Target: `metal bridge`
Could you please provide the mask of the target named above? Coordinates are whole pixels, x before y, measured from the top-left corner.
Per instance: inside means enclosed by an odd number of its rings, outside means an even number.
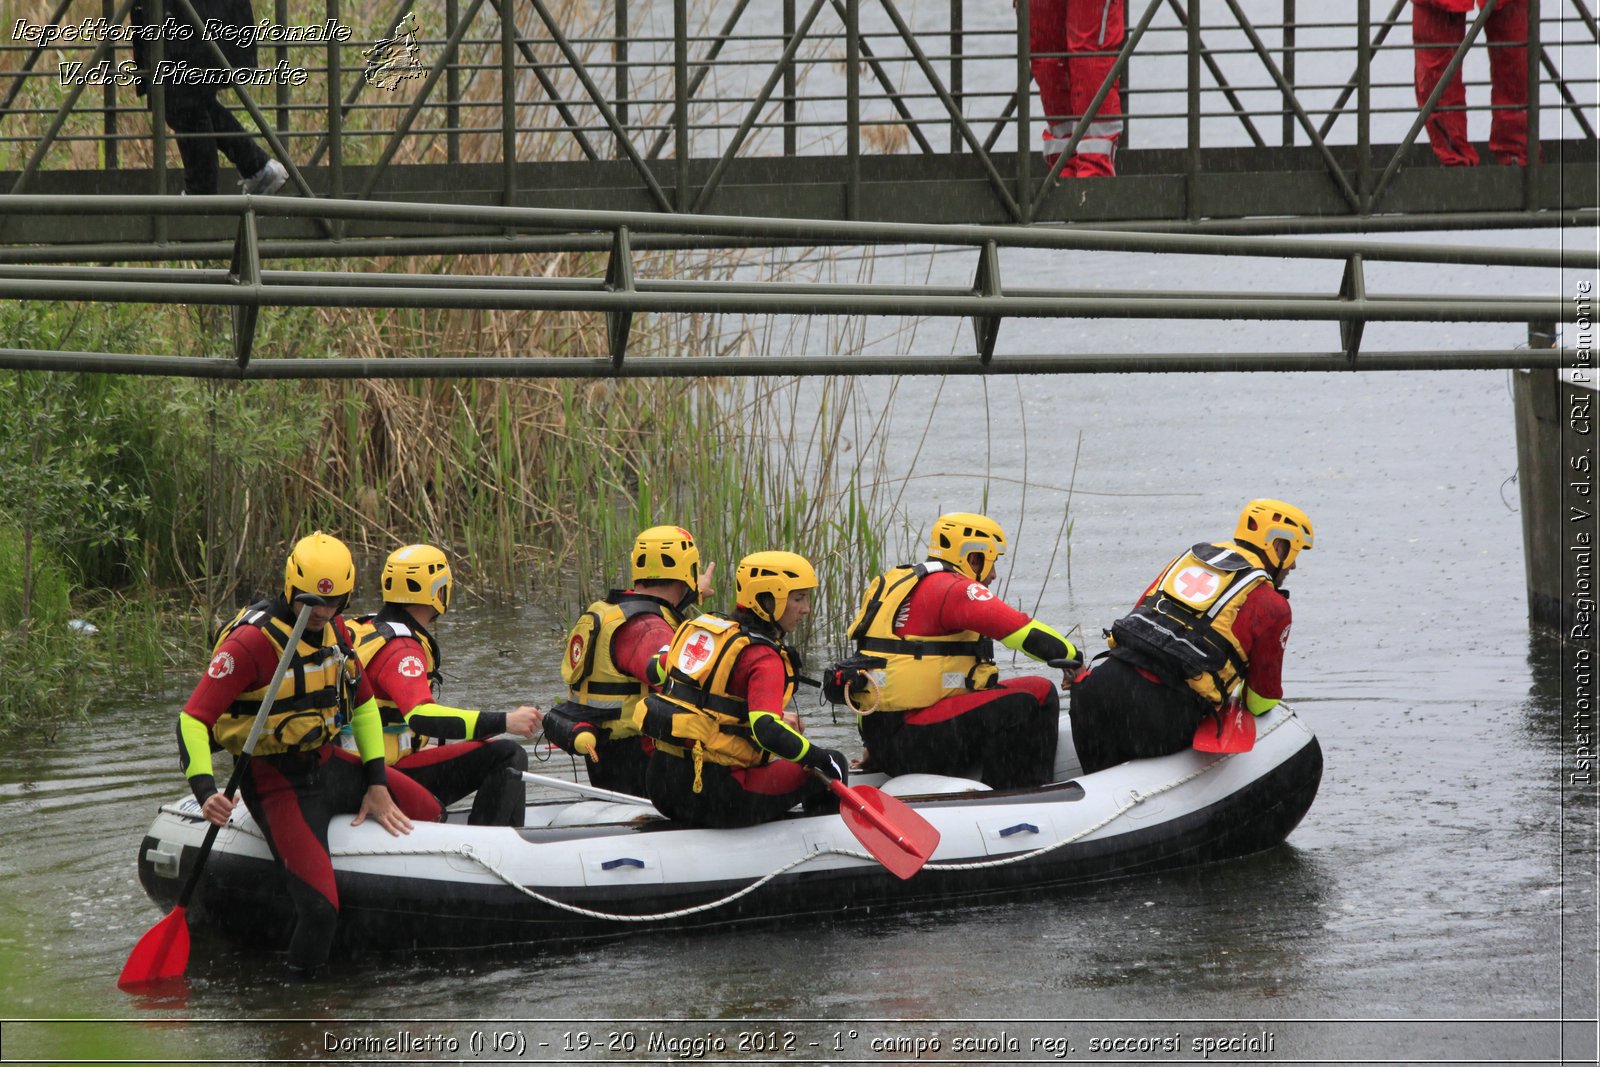
[[[1295,0],[1128,0],[1126,38],[1096,102],[1120,79],[1127,125],[1114,179],[1062,179],[1042,164],[1028,50],[1030,5],[978,0],[723,0],[557,4],[557,0],[400,0],[376,22],[336,0],[256,5],[270,26],[353,28],[350,39],[317,44],[264,40],[261,62],[305,77],[225,89],[292,176],[281,197],[176,198],[181,184],[157,86],[149,108],[112,74],[128,52],[97,25],[124,25],[133,0],[59,0],[34,26],[79,27],[78,40],[47,39],[18,20],[0,58],[0,221],[0,298],[219,304],[234,309],[229,350],[197,358],[134,353],[42,353],[0,348],[0,366],[233,376],[760,374],[1182,369],[1302,369],[1560,365],[1561,351],[1363,352],[1363,325],[1376,321],[1573,322],[1568,294],[1463,296],[1369,293],[1363,265],[1378,260],[1598,270],[1594,246],[1556,251],[1305,239],[1307,235],[1437,229],[1594,228],[1600,203],[1594,54],[1600,35],[1585,0],[1529,0],[1528,166],[1439,167],[1421,134],[1439,94],[1419,108],[1412,82],[1408,0],[1354,0],[1303,18]],[[571,310],[605,315],[609,359],[254,359],[255,318],[263,308],[306,305]],[[971,357],[629,355],[632,317],[691,313],[963,316],[974,326]],[[1146,292],[1022,288],[1001,272],[1001,251],[1014,248],[1337,259],[1345,266],[1337,292],[1236,294],[1154,288]],[[642,277],[640,258],[674,249],[827,244],[972,248],[972,285],[946,289]],[[1028,317],[1319,319],[1338,323],[1338,345],[1322,353],[994,353],[1002,321]],[[604,278],[306,270],[308,259],[593,251]],[[1451,65],[1481,89],[1490,0],[1470,24]],[[189,0],[145,0],[149,8],[192,11]],[[404,40],[411,48],[381,65],[379,48]],[[1468,120],[1481,135],[1490,108],[1474,105]],[[267,260],[300,261],[300,270],[265,270]]]

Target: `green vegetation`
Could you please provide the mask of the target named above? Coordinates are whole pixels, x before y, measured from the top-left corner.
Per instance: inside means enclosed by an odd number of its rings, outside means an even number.
[[[8,664],[32,684],[0,686],[0,733],[89,710],[91,699],[155,680],[169,662],[191,667],[205,633],[239,604],[276,587],[289,543],[320,527],[356,548],[367,578],[392,547],[417,540],[442,546],[471,594],[519,599],[525,589],[572,606],[622,581],[628,546],[639,529],[664,522],[688,526],[723,569],[716,603],[732,600],[732,564],[746,551],[788,547],[812,557],[824,581],[817,618],[849,615],[854,581],[883,558],[884,508],[861,475],[862,451],[845,458],[840,441],[857,433],[848,383],[836,380],[735,382],[701,379],[589,381],[507,380],[238,383],[143,377],[8,372],[0,377],[0,399],[14,415],[0,430],[0,632],[14,636]],[[333,310],[262,317],[261,355],[361,354],[541,351],[554,344],[587,356],[604,343],[596,323],[534,316],[419,312],[373,317]],[[118,306],[83,309],[37,303],[0,305],[0,334],[35,349],[222,351],[224,318],[212,309]],[[645,322],[635,329],[640,346],[684,344]],[[71,628],[74,616],[99,628],[91,638]]]

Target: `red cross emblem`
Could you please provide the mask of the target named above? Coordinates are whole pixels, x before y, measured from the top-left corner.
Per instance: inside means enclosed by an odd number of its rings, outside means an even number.
[[[715,648],[714,642],[704,633],[700,633],[680,651],[679,662],[680,668],[690,673],[694,672],[709,659]]]
[[[334,588],[334,584],[331,579],[325,577],[317,581],[317,589],[320,594],[325,595],[331,594]]]
[[[1215,590],[1217,585],[1217,577],[1211,572],[1198,568],[1190,567],[1179,573],[1176,580],[1179,593],[1183,599],[1196,601],[1209,597]]]
[[[569,644],[568,657],[569,665],[573,668],[578,667],[583,658],[585,644],[582,636],[574,636]]]

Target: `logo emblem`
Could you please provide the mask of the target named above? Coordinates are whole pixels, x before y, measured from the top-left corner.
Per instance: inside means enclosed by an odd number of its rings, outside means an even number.
[[[678,667],[686,673],[693,673],[709,659],[716,649],[715,641],[704,633],[700,633],[682,649],[678,658]]]
[[[1201,567],[1191,566],[1179,572],[1175,580],[1175,586],[1180,597],[1186,601],[1197,602],[1204,601],[1216,591],[1218,580],[1215,574]]]
[[[214,679],[222,679],[232,674],[235,668],[235,661],[231,654],[224,651],[218,651],[207,668],[207,675]]]
[[[977,602],[982,602],[994,599],[994,595],[985,585],[974,582],[968,585],[966,592],[968,599]]]
[[[397,669],[400,674],[408,678],[416,678],[422,676],[425,672],[424,664],[418,656],[412,655],[406,655],[398,664]]]
[[[583,658],[585,643],[581,635],[574,635],[569,644],[567,657],[569,666],[575,669],[579,666]]]
[[[404,81],[424,76],[428,70],[420,62],[421,52],[416,36],[418,29],[414,12],[408,12],[396,25],[395,36],[378,41],[372,48],[363,50],[361,54],[366,61],[363,73],[367,83],[392,92]]]
[[[320,595],[328,595],[333,592],[334,584],[330,578],[325,577],[318,580],[317,585],[317,590]]]
[[[1280,637],[1280,643],[1281,647],[1286,649],[1289,638],[1291,626],[1286,625],[1283,630]]]

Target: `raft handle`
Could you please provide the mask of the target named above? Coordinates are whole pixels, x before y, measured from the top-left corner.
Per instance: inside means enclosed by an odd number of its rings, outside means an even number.
[[[1013,826],[999,830],[999,836],[1005,838],[1024,831],[1036,834],[1040,832],[1037,826],[1030,823],[1020,823]]]
[[[632,867],[643,870],[646,866],[644,861],[634,858],[624,857],[619,859],[608,860],[601,863],[601,870],[608,871],[623,867]]]
[[[167,852],[158,844],[153,844],[145,849],[145,858],[151,865],[152,870],[157,876],[168,879],[176,879],[179,875],[181,860],[181,851],[177,853]]]

